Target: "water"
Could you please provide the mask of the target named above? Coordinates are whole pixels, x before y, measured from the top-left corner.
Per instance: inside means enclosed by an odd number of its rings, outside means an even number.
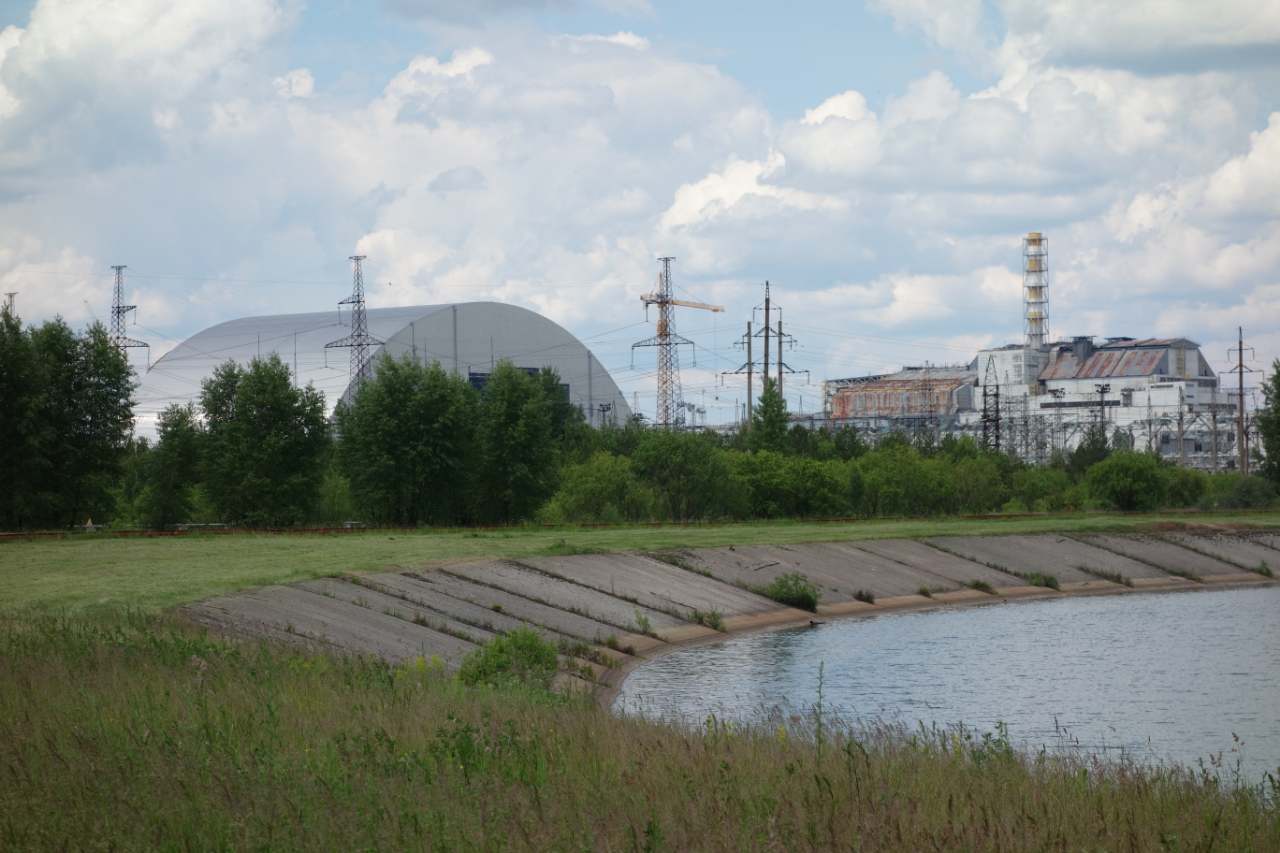
[[[1280,774],[1280,586],[1262,588],[1043,600],[835,621],[812,627],[761,633],[678,651],[641,667],[627,679],[614,709],[700,722],[711,712],[722,718],[750,720],[768,706],[809,709],[817,698],[819,662],[825,662],[824,706],[838,706],[842,715],[966,725],[987,732],[1004,720],[1014,741],[1033,749],[1060,744],[1059,733],[1064,728],[1071,744],[1094,750],[1120,749],[1142,758],[1196,766],[1221,752],[1228,772],[1238,761],[1248,780],[1258,781],[1264,771]]]

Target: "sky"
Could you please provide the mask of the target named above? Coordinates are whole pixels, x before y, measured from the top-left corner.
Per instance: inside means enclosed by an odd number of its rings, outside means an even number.
[[[1032,230],[1049,237],[1051,336],[1191,337],[1220,372],[1242,326],[1253,369],[1265,372],[1280,354],[1280,4],[1241,0],[1038,0],[871,0],[867,3],[627,0],[320,0],[224,0],[215,4],[161,0],[0,0],[0,293],[13,292],[24,323],[62,317],[75,326],[110,318],[112,265],[125,264],[126,301],[138,306],[128,333],[152,346],[129,352],[139,371],[192,333],[238,316],[332,310],[351,290],[350,254],[363,254],[370,307],[497,299],[539,311],[585,340],[641,410],[653,412],[655,351],[630,347],[654,332],[640,301],[669,255],[678,298],[726,306],[723,314],[677,308],[676,330],[696,343],[680,353],[685,399],[706,404],[710,422],[730,420],[745,391],[738,342],[769,286],[792,342],[787,393],[792,410],[814,410],[823,379],[867,375],[910,365],[969,362],[978,349],[1021,339],[1021,237]]]

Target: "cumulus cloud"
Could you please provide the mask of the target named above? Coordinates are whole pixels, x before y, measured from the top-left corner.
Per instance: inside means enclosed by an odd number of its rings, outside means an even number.
[[[630,32],[567,36],[522,26],[466,32],[456,49],[423,50],[397,64],[372,98],[318,96],[310,70],[283,63],[296,6],[264,0],[177,9],[152,0],[124,0],[118,20],[89,0],[40,0],[27,28],[0,32],[0,265],[28,320],[89,301],[104,310],[107,264],[130,263],[130,286],[153,328],[178,337],[231,315],[323,309],[349,288],[348,254],[366,254],[370,299],[376,305],[498,298],[532,307],[586,335],[643,322],[636,297],[651,288],[657,255],[675,255],[689,295],[748,313],[767,277],[795,327],[811,337],[809,368],[832,375],[899,362],[964,360],[964,347],[1016,338],[1020,331],[1019,236],[1034,229],[1050,234],[1051,328],[1060,333],[1196,334],[1197,317],[1216,336],[1238,316],[1274,326],[1280,243],[1280,113],[1259,126],[1254,78],[1231,69],[1162,74],[1121,62],[1069,63],[1067,46],[1084,44],[1053,5],[1031,24],[1032,9],[1009,4],[1010,32],[998,42],[974,5],[886,1],[880,6],[948,50],[981,46],[1000,75],[989,89],[966,93],[942,71],[925,72],[872,109],[864,92],[842,84],[791,114],[772,114],[734,78]],[[1195,35],[1194,23],[1158,21],[1149,51],[1235,38],[1229,20]],[[599,341],[599,352],[627,381],[628,343],[645,334]],[[848,343],[855,330],[904,342]],[[478,12],[501,15],[520,4],[493,2]],[[1265,19],[1251,29],[1268,39]]]
[[[1139,0],[1125,3],[1106,3],[1093,0],[1058,0],[1049,4],[1038,0],[998,0],[997,4],[1012,34],[1036,43],[1047,61],[1071,64],[1098,64],[1164,72],[1280,64],[1276,49],[1280,44],[1280,6],[1248,0]]]

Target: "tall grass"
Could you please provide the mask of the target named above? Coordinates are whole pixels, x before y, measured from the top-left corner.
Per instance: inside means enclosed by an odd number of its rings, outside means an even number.
[[[977,850],[1280,850],[1276,781],[1250,788],[1188,771],[1015,751],[1003,732],[979,737],[962,730],[910,731],[877,723],[850,728],[824,714],[819,742],[812,717],[748,728],[714,720],[697,729],[611,716],[583,697],[565,698],[531,687],[468,688],[428,661],[397,668],[365,659],[338,660],[274,645],[222,641],[174,619],[136,612],[98,611],[80,615],[0,616],[0,848],[7,850],[91,849],[556,851],[561,850]]]

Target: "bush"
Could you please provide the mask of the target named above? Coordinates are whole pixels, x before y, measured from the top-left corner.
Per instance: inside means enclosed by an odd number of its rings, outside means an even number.
[[[639,443],[632,457],[632,463],[639,477],[652,488],[664,506],[664,514],[677,521],[702,519],[712,517],[737,517],[747,512],[748,491],[735,475],[726,459],[727,454],[719,448],[717,436],[707,433],[680,433],[663,429],[648,430]]]
[[[794,572],[778,576],[768,584],[748,587],[753,592],[765,596],[785,605],[815,612],[821,594],[816,584],[809,582],[807,576],[798,572]]]
[[[535,629],[520,627],[465,656],[458,673],[458,679],[467,685],[515,683],[547,688],[559,666],[557,646],[543,638],[543,634]]]
[[[1026,466],[1012,473],[1013,498],[1026,507],[1038,511],[1049,511],[1060,510],[1069,506],[1068,497],[1072,484],[1065,470],[1051,467],[1038,467]]]
[[[645,520],[663,515],[661,506],[650,488],[637,479],[628,458],[599,451],[583,464],[569,466],[562,470],[560,488],[538,515],[540,522],[554,524],[574,522],[595,523],[612,523]]]
[[[1275,500],[1276,494],[1274,486],[1268,481],[1256,475],[1252,475],[1245,477],[1240,477],[1219,502],[1219,506],[1226,509],[1265,509],[1270,507]]]
[[[1120,451],[1093,465],[1085,476],[1084,483],[1087,496],[1098,503],[1113,506],[1122,511],[1139,511],[1159,508],[1164,505],[1167,492],[1167,480],[1154,455],[1129,451]]]
[[[1209,476],[1201,471],[1187,468],[1173,467],[1165,471],[1168,487],[1167,506],[1179,508],[1196,506],[1206,493],[1208,488]]]

